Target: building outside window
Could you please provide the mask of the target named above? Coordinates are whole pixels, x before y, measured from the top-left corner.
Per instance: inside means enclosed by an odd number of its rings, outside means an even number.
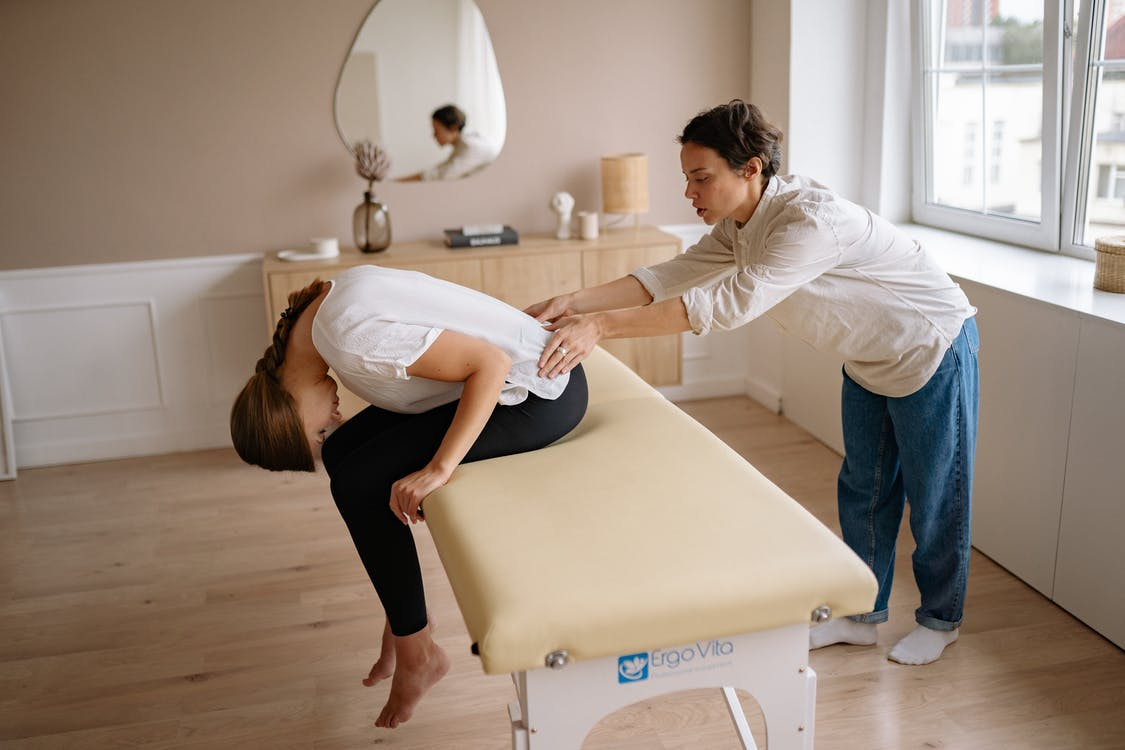
[[[922,131],[915,149],[914,220],[1001,240],[1090,257],[1093,240],[1102,235],[1125,233],[1125,0],[923,0],[918,18]]]

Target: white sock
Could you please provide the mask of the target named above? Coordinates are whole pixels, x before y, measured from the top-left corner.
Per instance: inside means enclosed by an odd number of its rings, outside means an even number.
[[[927,664],[937,660],[942,654],[945,647],[958,639],[959,631],[956,629],[949,631],[934,630],[920,625],[895,645],[891,651],[888,658],[901,664],[914,665]]]
[[[838,618],[810,629],[810,650],[818,649],[827,646],[840,643],[859,645],[874,645],[877,639],[876,624],[870,623],[857,622],[848,618]]]

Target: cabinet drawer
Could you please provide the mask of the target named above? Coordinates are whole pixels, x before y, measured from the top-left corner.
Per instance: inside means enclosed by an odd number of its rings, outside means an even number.
[[[382,264],[377,264],[400,269],[418,271],[454,283],[474,289],[481,289],[482,283],[482,274],[481,261],[473,259],[408,263],[401,262]]]
[[[482,260],[483,285],[477,288],[520,309],[554,295],[580,288],[582,278],[582,261],[577,253],[541,254],[533,257],[490,258]]]
[[[640,247],[590,251],[583,252],[583,287],[596,286],[619,278],[642,266],[653,265],[673,258],[679,252],[676,245],[656,245]]]

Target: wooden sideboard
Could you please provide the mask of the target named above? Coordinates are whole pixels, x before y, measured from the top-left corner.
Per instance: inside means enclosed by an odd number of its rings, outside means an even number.
[[[368,264],[415,270],[486,292],[520,309],[553,295],[614,280],[639,267],[659,263],[679,253],[679,239],[652,226],[605,231],[595,240],[560,240],[548,235],[523,235],[518,245],[450,249],[440,240],[393,243],[386,251],[366,255],[353,248],[343,249],[337,258],[308,261],[281,261],[275,253],[267,256],[262,266],[268,327],[271,334],[281,311],[286,307],[288,294],[303,287],[317,278],[330,279],[346,267]],[[603,346],[655,386],[679,384],[681,376],[681,341],[678,334],[653,338],[605,340]],[[343,413],[354,413],[359,401],[342,397]]]

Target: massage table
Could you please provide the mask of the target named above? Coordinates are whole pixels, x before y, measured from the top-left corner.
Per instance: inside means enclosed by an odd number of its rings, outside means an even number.
[[[425,500],[426,520],[485,673],[512,673],[517,699],[509,705],[514,750],[576,750],[599,719],[624,706],[667,692],[699,688],[721,688],[743,748],[757,748],[735,691],[741,687],[757,700],[765,719],[770,750],[813,747],[816,675],[808,665],[809,622],[871,611],[877,586],[870,569],[833,533],[708,430],[693,420],[604,350],[598,349],[584,363],[590,390],[589,411],[571,434],[543,450],[463,465],[448,484]]]

